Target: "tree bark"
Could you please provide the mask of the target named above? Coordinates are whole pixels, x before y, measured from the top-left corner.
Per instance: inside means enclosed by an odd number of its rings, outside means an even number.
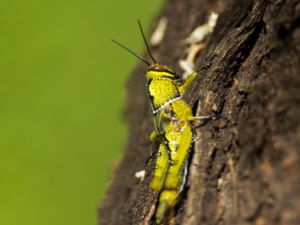
[[[211,11],[217,12],[219,17],[213,32],[205,41],[205,46],[196,59],[196,67],[201,75],[191,86],[184,97],[195,110],[196,115],[206,115],[216,112],[221,117],[214,121],[209,121],[200,127],[197,121],[193,124],[196,136],[184,198],[179,202],[175,212],[173,224],[196,225],[216,224],[229,225],[238,224],[273,225],[300,225],[300,36],[300,2],[295,0],[185,0],[169,0],[160,16],[168,19],[166,34],[161,44],[151,50],[159,63],[171,66],[179,71],[178,60],[184,56],[187,47],[184,41],[197,26],[206,22]],[[149,183],[155,160],[146,161],[155,146],[149,142],[149,135],[153,129],[149,104],[146,94],[144,73],[146,69],[144,65],[139,65],[133,73],[127,85],[127,106],[125,118],[129,125],[129,131],[127,143],[123,158],[116,167],[105,197],[99,208],[100,225],[126,225],[149,224],[158,195],[150,190]],[[143,181],[138,180],[133,174],[145,168],[147,174]],[[201,69],[210,59],[211,55],[215,55],[210,65],[206,68],[205,73]]]

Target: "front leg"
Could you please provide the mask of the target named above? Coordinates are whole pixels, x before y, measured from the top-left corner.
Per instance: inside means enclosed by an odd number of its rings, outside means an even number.
[[[195,72],[191,74],[190,74],[182,86],[180,86],[179,90],[181,94],[183,94],[187,88],[195,79],[198,75],[198,74],[199,73]]]

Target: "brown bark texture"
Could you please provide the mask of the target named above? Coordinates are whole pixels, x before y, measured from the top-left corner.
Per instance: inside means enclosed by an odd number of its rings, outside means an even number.
[[[207,225],[214,224],[231,225],[235,224],[248,225],[300,225],[300,2],[293,0],[168,0],[159,17],[166,17],[168,21],[167,28],[163,41],[151,51],[159,63],[172,66],[179,72],[178,60],[184,57],[187,46],[184,41],[197,26],[206,22],[211,12],[216,12],[220,15],[214,30],[206,40],[204,49],[197,55],[195,63],[200,75],[189,88],[184,97],[194,110],[196,115],[208,115],[214,112],[220,115],[219,119],[200,125],[197,121],[193,123],[196,137],[190,164],[188,179],[183,198],[178,204],[170,224],[195,225]],[[147,159],[156,146],[150,143],[149,136],[153,128],[149,103],[147,99],[144,74],[146,69],[141,63],[133,73],[127,85],[127,90],[125,118],[129,125],[129,131],[126,148],[122,160],[115,166],[112,179],[107,187],[107,192],[99,208],[99,225],[136,225],[149,224],[158,195],[150,190],[149,185],[155,161],[155,157],[146,164]],[[134,176],[136,172],[146,169],[146,177],[142,182]],[[210,59],[215,55],[207,68],[201,69]]]

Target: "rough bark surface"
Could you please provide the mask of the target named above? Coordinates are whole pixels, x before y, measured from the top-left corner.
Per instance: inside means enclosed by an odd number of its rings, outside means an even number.
[[[197,57],[196,65],[201,75],[200,68],[207,63],[212,54],[216,55],[207,70],[193,83],[185,97],[190,105],[194,108],[197,115],[206,115],[216,111],[221,117],[215,121],[210,121],[200,127],[195,123],[196,140],[190,165],[188,181],[184,198],[178,205],[172,224],[197,225],[215,224],[230,225],[236,224],[275,225],[300,225],[300,219],[300,5],[299,1],[294,0],[184,0],[169,0],[160,16],[165,16],[168,20],[166,36],[160,45],[152,50],[159,63],[172,66],[179,72],[178,59],[183,58],[187,47],[184,41],[195,27],[206,22],[211,11],[218,12],[219,18],[213,33],[206,40],[205,47]],[[158,196],[149,189],[149,182],[154,162],[145,163],[151,151],[156,147],[149,143],[149,135],[152,129],[150,108],[145,89],[144,66],[140,65],[133,73],[127,85],[127,108],[125,118],[129,125],[129,133],[124,157],[116,167],[105,197],[99,208],[100,225],[127,225],[148,224]],[[146,177],[142,182],[135,178],[135,171],[146,169]]]

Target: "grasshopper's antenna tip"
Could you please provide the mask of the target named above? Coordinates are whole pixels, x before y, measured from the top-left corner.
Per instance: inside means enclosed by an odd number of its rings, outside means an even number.
[[[143,38],[145,44],[149,55],[151,58],[153,62],[153,63],[157,63],[153,56],[152,55],[148,44],[143,30],[140,20],[139,19],[137,20],[139,27],[139,28]]]

